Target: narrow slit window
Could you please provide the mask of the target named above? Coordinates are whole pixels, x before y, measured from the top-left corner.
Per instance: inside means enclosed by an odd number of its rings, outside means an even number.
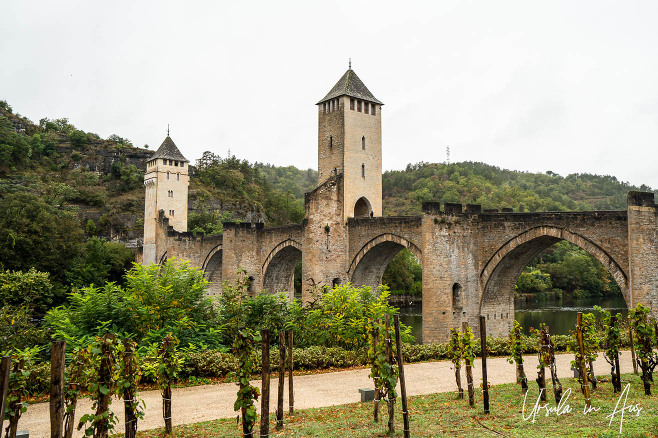
[[[363,101],[359,100],[357,102],[357,111],[360,112],[362,111],[362,102]]]
[[[167,179],[170,179],[170,172],[167,172]]]
[[[180,173],[177,173],[177,181],[181,180],[180,179]]]
[[[365,178],[365,164],[362,164],[361,169],[362,177]]]
[[[351,98],[350,99],[350,110],[354,110],[355,108],[355,99]]]
[[[333,138],[334,137],[330,136],[329,143],[329,147],[332,148],[333,146]]]
[[[372,104],[371,113],[372,115],[376,115],[376,105],[374,104]]]
[[[365,136],[362,136],[362,150],[365,150],[366,147]]]

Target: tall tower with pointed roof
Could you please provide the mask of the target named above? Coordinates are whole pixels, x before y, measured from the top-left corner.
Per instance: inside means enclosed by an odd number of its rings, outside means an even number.
[[[321,184],[333,175],[343,174],[343,221],[350,217],[382,216],[382,163],[381,118],[382,102],[375,98],[350,67],[326,96],[317,103],[319,118],[318,141],[318,184]]]
[[[156,254],[156,230],[160,210],[169,220],[169,224],[177,231],[182,232],[187,231],[187,221],[189,174],[189,162],[181,153],[168,134],[160,147],[150,158],[147,163],[147,167],[144,179],[145,185],[145,208],[143,254],[143,263],[158,263],[160,254]]]

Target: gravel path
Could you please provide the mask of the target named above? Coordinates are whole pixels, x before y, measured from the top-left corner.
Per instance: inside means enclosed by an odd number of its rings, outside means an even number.
[[[363,369],[311,375],[295,376],[295,409],[301,409],[354,403],[361,399],[357,389],[372,387],[372,383],[368,376],[369,370]],[[237,390],[235,382],[176,389],[173,390],[172,401],[173,425],[192,423],[236,416],[233,406]],[[404,365],[408,396],[452,391],[456,390],[454,372],[449,361],[441,361]],[[50,437],[49,403],[40,403],[30,406],[19,422],[19,430],[29,430],[31,438],[46,438]],[[146,416],[139,423],[139,430],[145,430],[163,426],[160,391],[144,391],[139,394],[146,404]],[[508,363],[505,358],[489,358],[488,363],[488,378],[491,385],[515,382],[515,366]],[[559,376],[563,378],[572,376],[570,369],[571,354],[561,354],[556,356]],[[524,357],[526,373],[531,384],[536,376],[534,371],[538,363],[536,355]],[[595,367],[598,375],[608,374],[610,369],[601,353]],[[624,352],[621,358],[622,373],[633,372],[629,352]],[[473,370],[474,384],[478,389],[481,382],[481,361],[476,359]],[[91,409],[90,399],[82,399],[78,404],[76,419]],[[274,374],[271,383],[271,396],[270,407],[273,412],[276,407],[277,379]],[[119,424],[116,432],[123,431],[123,406],[117,399],[111,405],[118,410]],[[286,381],[284,406],[287,413],[288,406]],[[547,369],[547,385],[550,390],[550,374]],[[461,380],[465,389],[466,383],[464,373]],[[260,388],[260,380],[251,382]],[[82,433],[76,431],[75,437],[83,437]]]

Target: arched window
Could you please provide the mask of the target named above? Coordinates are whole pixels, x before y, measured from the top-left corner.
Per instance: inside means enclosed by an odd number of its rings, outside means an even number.
[[[365,164],[362,164],[361,169],[362,177],[365,178]]]
[[[454,283],[452,289],[453,307],[462,307],[462,286],[458,283]]]
[[[365,136],[362,136],[362,150],[365,150]]]

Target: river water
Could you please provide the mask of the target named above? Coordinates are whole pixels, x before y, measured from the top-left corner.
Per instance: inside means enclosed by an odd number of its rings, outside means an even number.
[[[529,333],[529,327],[538,328],[542,322],[549,326],[552,334],[569,334],[569,330],[575,330],[576,316],[578,312],[593,312],[593,306],[598,305],[614,314],[620,313],[626,318],[628,311],[624,299],[621,295],[613,297],[602,297],[578,299],[566,299],[555,301],[544,301],[528,303],[519,303],[515,305],[515,318],[522,326],[525,333]],[[409,307],[400,308],[400,319],[402,323],[412,327],[412,332],[418,343],[422,342],[422,304],[416,304]]]

